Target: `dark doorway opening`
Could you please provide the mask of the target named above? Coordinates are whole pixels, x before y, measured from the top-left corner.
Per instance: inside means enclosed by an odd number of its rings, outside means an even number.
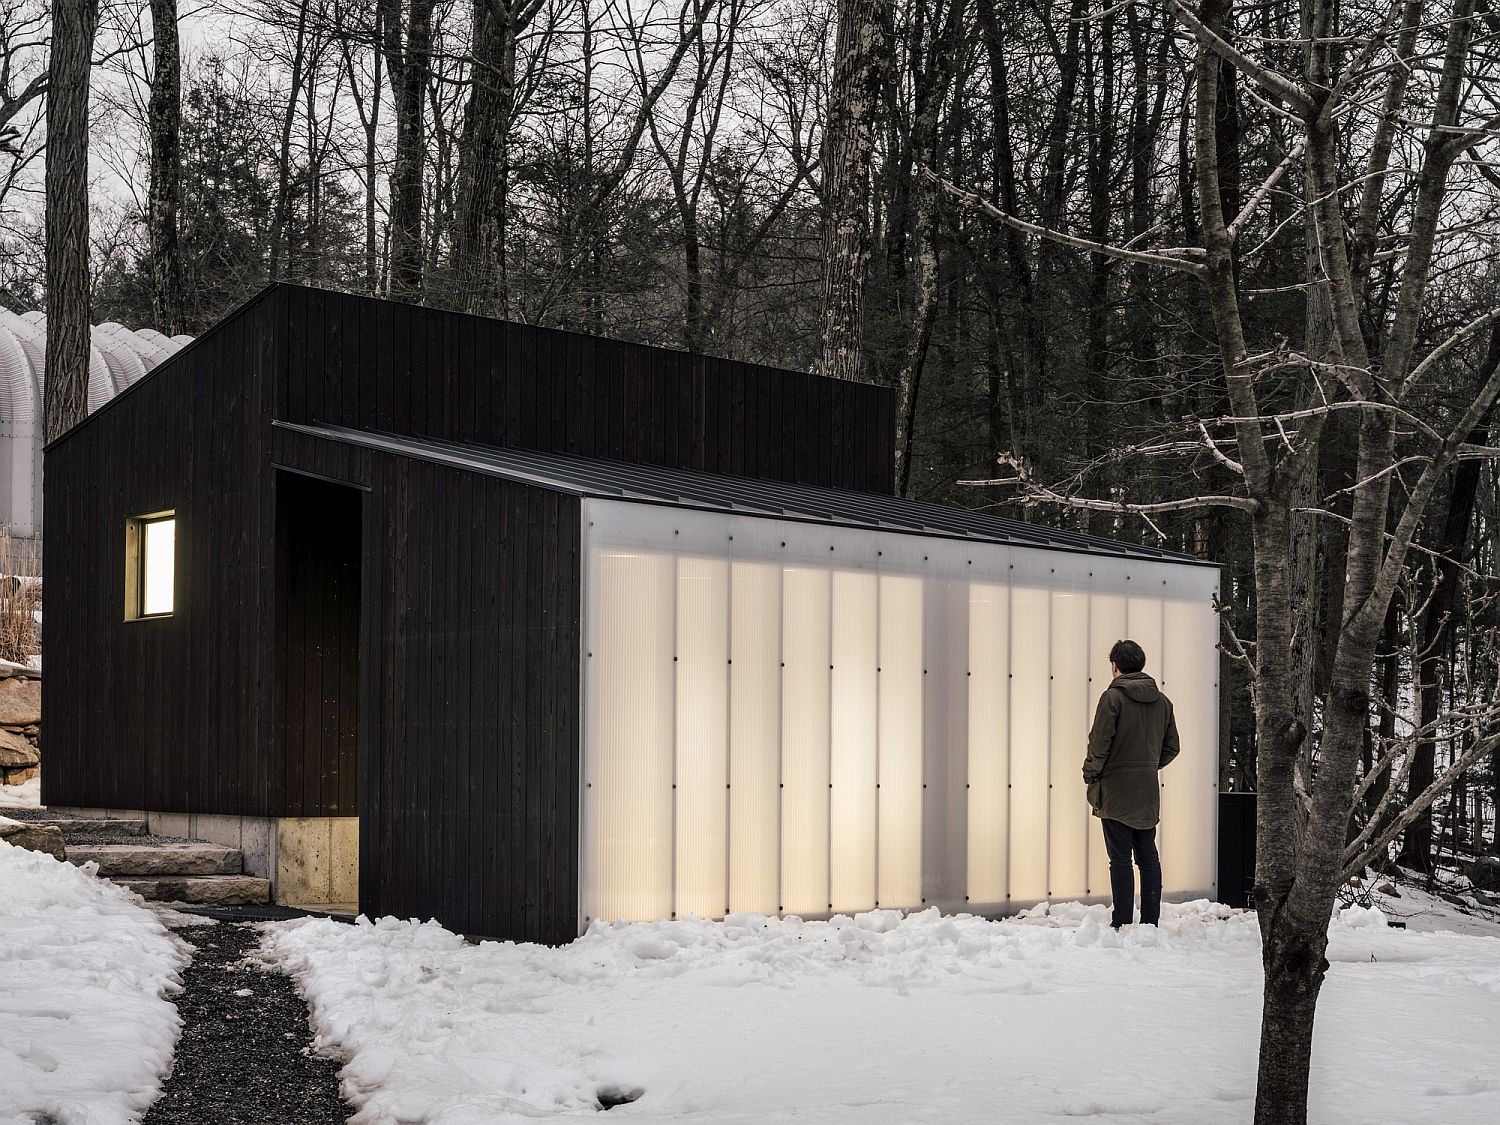
[[[309,818],[308,823],[279,825],[277,867],[288,886],[277,891],[277,902],[350,903],[357,878],[357,846],[361,598],[363,490],[286,471],[278,471],[276,483],[276,646],[275,719],[281,752],[278,756],[284,818]],[[282,856],[289,848],[302,854]]]

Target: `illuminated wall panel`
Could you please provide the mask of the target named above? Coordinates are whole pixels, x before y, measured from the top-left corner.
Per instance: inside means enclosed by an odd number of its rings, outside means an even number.
[[[1218,619],[1209,602],[1167,601],[1164,607],[1164,636],[1163,669],[1164,689],[1173,701],[1181,748],[1178,759],[1162,773],[1163,825],[1167,833],[1162,862],[1181,886],[1208,889],[1216,878],[1215,850],[1202,847],[1201,841],[1215,831],[1214,812],[1217,795],[1217,654],[1213,648],[1218,636]]]
[[[1007,586],[976,583],[970,585],[968,696],[968,827],[967,896],[972,904],[1001,904],[1007,897],[1009,725],[1009,626],[1010,594]]]
[[[1088,656],[1089,680],[1088,710],[1090,723],[1099,698],[1107,688],[1112,678],[1108,656],[1110,649],[1116,641],[1127,637],[1127,606],[1125,597],[1117,594],[1095,593],[1090,597],[1090,648]],[[1110,892],[1107,853],[1100,819],[1090,814],[1087,845],[1089,856],[1088,869],[1089,893],[1094,896],[1108,896]]]
[[[1108,683],[1107,649],[1120,637],[1133,636],[1147,649],[1148,667],[1175,701],[1184,753],[1165,774],[1162,845],[1168,896],[1211,894],[1215,868],[1217,731],[1216,572],[1207,568],[874,532],[591,499],[586,505],[580,920],[783,912],[817,916],[881,906],[1003,910],[1049,898],[1108,897],[1107,861],[1098,822],[1087,811],[1080,769],[1095,702]]]
[[[1052,898],[1082,898],[1087,889],[1087,840],[1090,816],[1080,774],[1088,737],[1088,688],[1089,594],[1075,591],[1053,591],[1051,595],[1050,698],[1049,741],[1050,745],[1049,874],[1047,891]]]
[[[832,909],[839,911],[869,910],[876,902],[877,716],[877,638],[878,588],[875,573],[837,571],[832,574],[832,599],[830,819],[830,876]]]
[[[723,914],[726,901],[727,746],[729,592],[728,564],[725,560],[685,557],[677,559],[677,583],[675,668],[676,744],[675,798],[676,810],[675,914],[714,917]]]
[[[1047,589],[1013,586],[1011,590],[1010,798],[1009,892],[1012,899],[1039,900],[1047,897],[1048,856],[1049,692],[1050,639],[1050,595]]]
[[[736,560],[731,567],[731,633],[729,778],[729,908],[734,911],[776,914],[779,905],[780,837],[781,673],[781,566]]]
[[[830,572],[826,569],[787,567],[783,574],[782,637],[782,743],[781,908],[788,913],[826,913],[829,909],[829,817],[831,622]]]
[[[589,772],[591,823],[587,833],[597,849],[596,899],[592,914],[606,919],[665,918],[672,914],[673,820],[673,693],[674,565],[669,555],[598,551],[590,558],[590,576],[598,585],[592,646],[587,671],[599,700],[595,755]]]
[[[882,907],[921,905],[921,889],[923,706],[923,584],[919,578],[884,575],[880,578],[879,603],[879,787],[878,900]]]

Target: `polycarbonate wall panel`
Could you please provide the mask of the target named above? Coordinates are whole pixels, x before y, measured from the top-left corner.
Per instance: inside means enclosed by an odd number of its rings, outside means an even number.
[[[878,578],[871,572],[835,571],[832,576],[831,731],[830,758],[830,877],[832,910],[859,910],[875,899],[878,726],[878,668],[877,664]]]
[[[674,762],[674,560],[670,555],[639,552],[606,552],[592,559],[591,580],[598,585],[588,634],[587,675],[597,698],[592,734],[596,752],[587,756],[586,805],[591,830],[589,844],[596,873],[590,882],[597,899],[593,914],[605,917],[658,918],[673,914]]]
[[[1090,812],[1081,782],[1081,763],[1089,732],[1087,655],[1089,612],[1088,592],[1053,590],[1051,613],[1050,717],[1048,734],[1050,747],[1049,798],[1049,872],[1046,889],[1048,898],[1079,898],[1088,894],[1087,847]]]
[[[885,906],[916,905],[922,901],[922,850],[924,685],[923,652],[923,580],[911,576],[881,575],[879,583],[879,678],[880,682],[879,735],[878,903]]]
[[[1218,638],[1219,620],[1212,607],[1193,602],[1171,600],[1164,604],[1163,689],[1172,700],[1183,752],[1172,766],[1162,772],[1162,820],[1164,831],[1162,854],[1164,866],[1181,873],[1183,886],[1208,886],[1216,877],[1216,850],[1200,846],[1204,835],[1216,832],[1212,811],[1217,798],[1217,756],[1189,751],[1217,740],[1218,661],[1211,648]]]
[[[780,900],[781,640],[781,569],[777,565],[735,560],[731,566],[731,640],[729,770],[729,907],[731,911],[771,914],[778,912]]]
[[[790,566],[783,572],[782,639],[782,761],[781,908],[790,914],[824,913],[831,908],[829,883],[830,833],[831,576],[829,570]]]
[[[1009,827],[1009,660],[1009,587],[975,582],[970,587],[968,695],[968,824],[967,897],[972,904],[1001,904],[1007,899]]]
[[[677,559],[676,647],[674,651],[676,724],[675,811],[675,913],[711,917],[722,915],[726,902],[726,865],[728,705],[729,650],[728,643],[729,568],[726,560],[683,557]]]
[[[1216,570],[594,500],[585,501],[584,791],[580,922],[748,912],[820,915],[882,907],[1008,910],[1041,900],[1109,895],[1101,829],[1086,807],[1081,772],[1094,705],[1109,681],[1107,653],[1114,640],[1134,635],[1176,707],[1184,754],[1164,775],[1163,857],[1168,895],[1212,894],[1216,827],[1217,733]]]
[[[1010,683],[1010,855],[1008,898],[1037,901],[1047,897],[1050,751],[1048,733],[1050,702],[1050,591],[1044,588],[1013,585],[1011,590]]]

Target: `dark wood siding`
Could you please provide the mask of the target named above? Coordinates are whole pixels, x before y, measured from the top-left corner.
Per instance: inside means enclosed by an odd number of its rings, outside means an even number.
[[[291,422],[314,423],[639,462],[869,492],[892,491],[893,413],[890,392],[884,388],[568,332],[295,286],[281,286],[288,303],[288,376],[278,403],[278,417]]]
[[[268,816],[280,812],[270,783],[282,770],[273,741],[269,706],[272,669],[274,503],[267,452],[271,404],[285,347],[287,291],[272,289],[176,356],[164,369],[116,398],[46,452],[44,485],[48,527],[44,648],[46,653],[44,800],[55,805]],[[125,526],[131,516],[172,509],[177,515],[175,611],[170,617],[125,621]]]
[[[363,491],[290,472],[277,473],[275,673],[272,708],[273,729],[284,740],[282,797],[275,805],[287,816],[357,815],[356,795],[361,572]]]
[[[577,498],[277,429],[272,452],[277,465],[369,488],[364,505],[364,535],[359,802],[361,910],[371,913],[440,918],[448,927],[470,934],[558,943],[576,937],[579,789],[580,506]]]

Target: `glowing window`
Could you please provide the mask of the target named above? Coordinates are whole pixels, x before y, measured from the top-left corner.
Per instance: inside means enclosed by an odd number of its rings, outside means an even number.
[[[175,513],[169,512],[130,519],[127,526],[126,618],[135,619],[170,615],[174,609],[175,567]]]

